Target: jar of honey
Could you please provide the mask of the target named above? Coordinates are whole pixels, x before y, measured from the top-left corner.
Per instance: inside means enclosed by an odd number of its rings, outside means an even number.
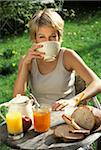
[[[40,104],[40,108],[37,107],[33,109],[33,115],[34,125],[34,129],[35,131],[40,133],[48,131],[48,130],[50,127],[51,113],[51,107],[50,106],[46,104],[42,104],[41,106]]]

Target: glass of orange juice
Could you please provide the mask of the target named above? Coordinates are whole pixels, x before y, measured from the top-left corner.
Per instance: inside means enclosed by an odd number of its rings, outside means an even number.
[[[8,112],[6,115],[6,122],[7,126],[8,136],[9,137],[15,140],[17,139],[21,139],[19,138],[23,137],[23,127],[22,120],[22,116],[20,112]]]
[[[40,133],[48,131],[48,130],[50,127],[51,113],[51,109],[50,105],[46,104],[42,104],[42,106],[41,104],[39,109],[38,107],[33,109],[33,113],[34,125],[34,129],[35,131]]]

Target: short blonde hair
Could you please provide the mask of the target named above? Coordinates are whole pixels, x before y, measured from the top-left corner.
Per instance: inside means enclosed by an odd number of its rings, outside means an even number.
[[[53,27],[58,33],[59,39],[59,41],[62,41],[63,34],[64,22],[60,15],[56,12],[52,10],[48,9],[43,9],[45,10],[41,10],[35,13],[33,17],[30,21],[29,24],[29,28],[31,40],[35,40],[36,36],[36,32],[38,31],[39,27],[45,26],[44,25]]]

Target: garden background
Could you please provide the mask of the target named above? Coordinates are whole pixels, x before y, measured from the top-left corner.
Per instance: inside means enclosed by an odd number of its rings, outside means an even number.
[[[20,59],[27,51],[31,46],[32,44],[29,37],[28,32],[29,32],[28,27],[28,22],[37,9],[42,9],[47,7],[49,8],[53,8],[60,13],[61,16],[65,19],[65,23],[64,36],[62,46],[70,48],[75,50],[83,59],[92,70],[101,78],[101,10],[100,1],[93,1],[88,2],[84,1],[81,4],[81,1],[76,2],[74,1],[70,1],[66,2],[62,1],[64,0],[56,1],[53,3],[44,3],[36,2],[35,0],[25,1],[23,0],[11,1],[7,0],[9,1],[0,1],[0,56],[0,103],[6,102],[12,99],[12,95],[14,83],[15,80],[17,75],[18,65]],[[4,145],[0,145],[0,149],[10,149]],[[97,97],[101,104],[101,94],[98,94]]]

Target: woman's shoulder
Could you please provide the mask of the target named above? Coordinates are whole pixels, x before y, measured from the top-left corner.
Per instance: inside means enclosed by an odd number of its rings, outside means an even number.
[[[63,62],[64,66],[68,71],[72,71],[73,70],[71,64],[71,62],[73,58],[75,55],[75,51],[73,49],[62,47],[61,50],[63,50]]]
[[[75,50],[68,48],[64,48],[63,46],[62,50],[63,48],[63,60],[65,68],[66,68],[70,71],[73,70],[73,67],[76,62],[80,62],[80,60],[81,60],[79,56]]]
[[[69,48],[63,47],[61,49],[63,52],[64,56],[71,56],[76,54],[75,50]]]

